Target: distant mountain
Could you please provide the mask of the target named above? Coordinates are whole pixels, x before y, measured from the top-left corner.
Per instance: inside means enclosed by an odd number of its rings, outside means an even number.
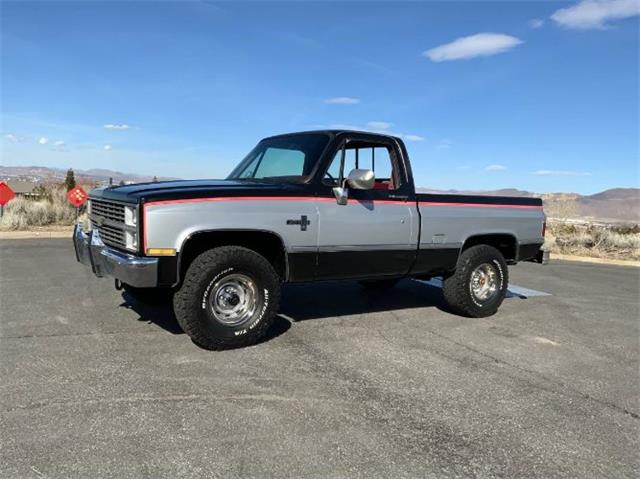
[[[38,183],[51,183],[63,181],[66,175],[67,169],[54,168],[37,166],[16,167],[0,165],[0,180],[25,180]],[[74,169],[76,180],[80,181],[100,183],[108,183],[110,178],[115,185],[122,181],[136,183],[152,181],[154,175],[142,175],[122,172],[105,169],[92,169],[86,170]],[[158,180],[170,180],[173,178],[163,177],[158,177]]]
[[[634,188],[614,188],[589,196],[579,196],[576,200],[578,207],[578,213],[582,216],[598,219],[607,220],[622,220],[640,223],[640,189]]]
[[[589,199],[594,200],[619,200],[626,201],[633,200],[636,202],[640,202],[640,189],[636,188],[613,188],[599,193],[588,196]]]

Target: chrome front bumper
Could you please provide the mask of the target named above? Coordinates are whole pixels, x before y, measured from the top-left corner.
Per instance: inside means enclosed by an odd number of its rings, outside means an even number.
[[[90,267],[97,277],[111,276],[126,284],[136,287],[157,287],[158,259],[138,256],[126,253],[110,248],[103,243],[97,231],[83,232],[81,225],[75,225],[73,239],[77,261]]]

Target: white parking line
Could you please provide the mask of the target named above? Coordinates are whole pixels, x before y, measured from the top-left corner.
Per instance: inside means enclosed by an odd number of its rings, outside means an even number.
[[[506,298],[516,298],[525,299],[533,297],[547,296],[551,296],[552,294],[546,292],[530,289],[516,285],[510,284],[508,288]],[[414,281],[426,284],[438,288],[442,288],[442,278],[436,277],[429,280],[422,280],[414,279]]]

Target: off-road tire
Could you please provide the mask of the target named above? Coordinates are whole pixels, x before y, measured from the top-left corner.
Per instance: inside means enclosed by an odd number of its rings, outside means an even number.
[[[273,267],[264,257],[252,250],[238,246],[223,246],[206,251],[194,259],[187,270],[182,285],[174,295],[173,306],[178,323],[197,345],[210,350],[220,350],[245,346],[256,343],[267,331],[272,324],[279,308],[280,294],[280,279]],[[218,280],[232,273],[247,276],[253,281],[256,287],[256,308],[252,316],[244,323],[234,326],[223,324],[216,319],[210,308],[210,297],[213,286]]]
[[[503,256],[500,251],[490,245],[477,245],[464,250],[458,260],[455,272],[444,278],[443,287],[443,293],[445,300],[453,312],[464,316],[476,318],[487,317],[495,314],[505,297],[508,286],[508,268]],[[498,274],[498,288],[495,295],[483,302],[478,300],[472,293],[471,282],[472,272],[478,267],[486,263],[494,266]]]
[[[382,279],[380,280],[363,280],[359,282],[362,287],[368,290],[377,291],[381,291],[391,289],[395,287],[400,280],[401,279]]]
[[[150,305],[157,305],[170,304],[171,302],[173,293],[171,289],[159,287],[151,288],[146,288],[134,287],[127,284],[122,285],[124,291],[135,300],[143,304]]]

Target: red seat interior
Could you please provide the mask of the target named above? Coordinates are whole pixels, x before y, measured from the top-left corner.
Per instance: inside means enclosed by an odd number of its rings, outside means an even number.
[[[376,180],[374,184],[374,189],[377,190],[393,190],[393,185],[391,180]]]

